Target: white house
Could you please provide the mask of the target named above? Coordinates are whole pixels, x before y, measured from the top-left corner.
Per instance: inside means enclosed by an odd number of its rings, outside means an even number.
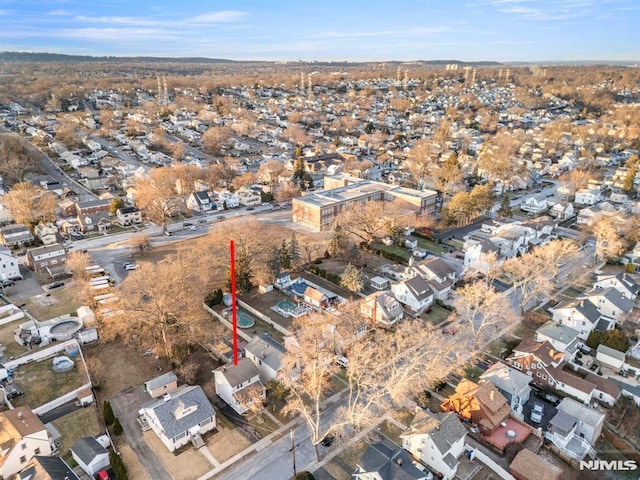
[[[93,437],[81,437],[70,449],[73,458],[82,469],[85,472],[92,478],[101,470],[110,467],[109,454],[106,448],[102,445]]]
[[[546,197],[540,196],[533,196],[526,199],[521,205],[521,210],[533,214],[538,214],[546,210],[549,206]]]
[[[57,238],[58,228],[53,224],[49,224],[41,223],[36,225],[34,229],[36,236],[42,241],[43,245],[49,245],[53,244],[57,242]]]
[[[565,201],[556,201],[549,211],[549,215],[559,220],[566,220],[574,215],[574,208],[572,203]]]
[[[628,274],[624,272],[621,272],[615,275],[598,275],[597,280],[594,284],[594,288],[602,288],[613,287],[622,293],[624,297],[636,302],[638,294],[640,291],[640,284]]]
[[[447,299],[456,280],[456,270],[448,263],[443,259],[439,257],[433,257],[412,265],[409,269],[409,275],[417,275],[429,281],[431,287],[434,292],[436,298],[443,300]]]
[[[232,193],[228,191],[217,192],[217,209],[219,210],[235,208],[239,207],[239,199],[236,193]]]
[[[10,249],[4,246],[0,246],[0,280],[10,280],[14,279],[23,278],[20,272],[17,258],[12,254]]]
[[[599,362],[604,366],[609,368],[617,372],[623,369],[625,364],[625,353],[619,351],[604,345],[600,344],[597,349],[595,358]]]
[[[570,398],[564,398],[558,406],[558,410],[573,416],[577,419],[576,433],[579,437],[583,438],[593,446],[600,436],[602,431],[606,414],[593,409],[579,402]]]
[[[480,376],[479,383],[490,382],[494,384],[499,391],[507,400],[512,410],[519,418],[523,419],[523,409],[524,405],[528,400],[530,395],[531,389],[529,385],[531,381],[531,377],[505,364],[500,363],[496,363]]]
[[[53,450],[52,441],[48,431],[38,417],[27,407],[17,407],[16,409],[0,412],[0,454],[0,478],[11,478],[25,467],[34,456],[50,456]]]
[[[401,434],[403,448],[432,469],[441,474],[444,479],[451,480],[455,477],[460,457],[464,452],[465,442],[467,431],[455,413],[445,413],[427,414],[420,409],[412,422],[409,430]]]
[[[190,442],[197,443],[201,442],[201,435],[216,428],[215,410],[200,387],[184,385],[176,390],[146,404],[139,411],[139,415],[156,434],[168,450],[172,452]]]
[[[551,309],[553,317],[553,321],[569,327],[579,332],[578,336],[582,339],[586,340],[590,332],[596,328],[602,316],[594,304],[587,300],[582,299],[564,302]],[[608,324],[604,326],[604,330],[608,329],[609,322],[605,322]]]
[[[239,414],[243,414],[249,410],[254,404],[257,398],[266,399],[265,388],[260,378],[260,372],[256,366],[250,358],[239,359],[237,366],[232,363],[217,368],[213,371],[214,375],[216,393],[230,406]]]
[[[238,201],[240,205],[245,206],[257,206],[261,204],[261,194],[255,191],[247,189],[240,189],[237,193]]]
[[[270,337],[259,336],[254,336],[250,342],[245,347],[245,356],[252,361],[259,371],[260,378],[264,383],[277,378],[282,368],[282,362],[285,351],[284,347]]]
[[[434,294],[428,282],[420,276],[419,276],[400,282],[395,283],[391,285],[391,289],[396,299],[405,306],[413,313],[418,315],[422,313],[430,307],[434,300]]]
[[[360,307],[361,314],[368,320],[387,327],[393,326],[403,318],[404,311],[401,304],[397,301],[393,294],[389,292],[378,292],[370,295],[361,300]]]
[[[578,189],[575,194],[575,203],[579,205],[594,205],[601,200],[601,193],[599,189]]]
[[[613,287],[602,289],[595,288],[587,292],[582,296],[578,297],[586,299],[595,305],[600,314],[614,320],[619,324],[623,323],[627,316],[633,309],[635,305],[633,301],[627,298],[619,291]]]
[[[121,226],[125,226],[142,223],[142,212],[137,208],[132,206],[128,206],[117,209],[116,214],[118,222]]]
[[[190,194],[186,201],[186,204],[188,208],[194,211],[203,212],[211,210],[214,207],[207,191],[197,191]]]
[[[558,351],[566,354],[566,357],[572,358],[577,350],[577,347],[580,342],[579,331],[563,324],[557,324],[551,321],[536,329],[534,340],[537,342],[542,342],[547,341]]]

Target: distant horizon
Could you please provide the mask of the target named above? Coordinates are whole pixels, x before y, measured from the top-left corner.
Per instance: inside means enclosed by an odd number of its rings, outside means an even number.
[[[503,63],[637,62],[640,58],[640,4],[635,0],[450,0],[446,2],[423,0],[399,0],[388,2],[326,0],[320,3],[283,0],[274,3],[251,0],[218,0],[214,4],[201,0],[191,0],[188,5],[160,0],[85,2],[78,0],[2,0],[0,7],[0,50],[22,52],[47,52],[76,55],[131,57],[143,56],[176,58],[193,57],[233,59],[240,61],[372,62],[407,61],[418,58],[455,58],[470,64],[488,58]]]
[[[586,60],[582,59],[560,60],[507,60],[501,61],[492,59],[472,60],[463,60],[456,58],[442,58],[403,60],[388,59],[364,60],[328,59],[324,60],[278,59],[271,60],[257,59],[242,59],[204,56],[200,55],[195,56],[191,55],[170,56],[138,54],[123,55],[109,54],[94,55],[90,54],[78,54],[63,52],[28,50],[18,51],[0,50],[0,56],[14,54],[27,54],[93,58],[100,59],[114,59],[121,58],[125,59],[148,58],[160,60],[175,60],[198,59],[213,61],[225,61],[241,63],[261,62],[268,63],[306,64],[323,63],[351,63],[355,64],[374,63],[400,63],[404,64],[419,63],[450,63],[476,64],[480,63],[509,65],[518,64],[571,66],[576,65],[640,66],[640,60],[626,59],[619,60],[603,59]]]

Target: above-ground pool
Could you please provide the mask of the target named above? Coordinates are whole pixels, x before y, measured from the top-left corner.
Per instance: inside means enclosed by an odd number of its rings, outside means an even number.
[[[297,306],[296,304],[289,300],[284,300],[277,303],[277,307],[286,312],[292,312],[296,310]]]
[[[237,312],[237,326],[244,329],[253,327],[256,322],[252,316],[246,312],[238,309]]]
[[[82,327],[82,323],[78,320],[69,319],[52,326],[50,329],[49,335],[54,339],[61,341],[65,341],[71,339],[75,333],[77,333]]]
[[[66,372],[71,370],[74,366],[74,362],[66,356],[55,356],[52,362],[53,364],[53,370],[57,372]]]
[[[291,285],[291,290],[296,294],[300,296],[303,296],[308,286],[305,282],[299,282]]]

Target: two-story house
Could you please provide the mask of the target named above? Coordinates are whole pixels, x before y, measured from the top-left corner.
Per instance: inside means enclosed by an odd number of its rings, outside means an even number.
[[[585,299],[594,304],[599,313],[603,316],[613,320],[619,325],[622,325],[627,317],[632,311],[635,306],[633,301],[625,297],[623,293],[613,287],[609,287],[604,289],[596,288],[592,289],[577,298],[580,299]]]
[[[402,306],[390,292],[379,292],[369,295],[360,301],[360,311],[362,316],[368,320],[386,327],[390,327],[394,325],[403,318],[404,311]]]
[[[581,205],[594,205],[601,200],[601,193],[599,189],[580,189],[576,191],[574,200],[576,204]]]
[[[213,371],[215,384],[216,392],[221,398],[239,414],[243,414],[252,408],[257,401],[263,402],[266,398],[265,388],[260,378],[260,372],[257,367],[250,358],[240,358],[237,365],[231,363],[217,368]]]
[[[559,403],[557,414],[550,420],[548,430],[545,434],[545,438],[550,441],[564,453],[577,460],[581,460],[588,455],[595,459],[595,452],[592,447],[600,436],[606,415],[569,398],[565,398]]]
[[[250,206],[257,206],[261,204],[262,198],[260,193],[253,190],[245,189],[241,189],[237,191],[237,194],[239,205],[247,207]]]
[[[10,249],[4,246],[0,246],[0,281],[22,279],[17,258],[12,254]]]
[[[246,358],[250,359],[258,369],[261,381],[266,383],[270,380],[276,379],[282,370],[282,364],[285,351],[284,347],[275,341],[272,337],[259,336],[254,336],[250,342],[244,348]]]
[[[423,411],[419,410],[407,431],[403,432],[400,436],[402,440],[402,447],[423,463],[439,474],[446,480],[452,480],[456,475],[460,457],[464,452],[467,431],[455,414],[451,413],[444,413],[428,414]]]
[[[16,224],[3,227],[0,228],[0,240],[2,244],[7,247],[12,247],[16,245],[21,245],[28,242],[32,242],[34,238],[31,231],[27,226],[20,224]]]
[[[53,448],[53,443],[47,429],[37,416],[27,407],[18,407],[12,410],[0,412],[0,478],[11,478],[25,467],[34,456],[46,456],[51,455]]]
[[[556,367],[561,363],[564,357],[563,353],[555,349],[547,342],[536,342],[530,339],[524,338],[513,350],[512,354],[505,359],[510,366],[532,377],[532,378],[538,385],[554,387],[553,379],[549,372],[549,369]]]
[[[53,274],[60,274],[60,269],[64,267],[67,257],[67,253],[64,247],[60,244],[55,244],[31,249],[28,250],[25,258],[25,262],[28,267],[37,272],[47,271],[52,276],[56,276]]]
[[[594,284],[594,288],[600,288],[604,289],[610,287],[614,288],[621,292],[623,296],[635,302],[640,291],[640,284],[632,276],[625,272],[620,272],[614,275],[606,274],[597,276],[597,280]]]
[[[531,389],[529,385],[531,377],[507,365],[500,363],[496,363],[481,375],[478,383],[491,382],[505,398],[509,404],[512,410],[521,420],[523,417],[523,409],[524,405],[528,400],[530,395]]]
[[[58,242],[57,233],[58,235],[58,229],[56,225],[48,223],[40,223],[34,227],[35,233],[38,238],[42,241],[43,245],[50,245]]]
[[[217,196],[217,210],[221,210],[235,208],[239,207],[239,203],[238,194],[230,192],[225,190],[225,191],[216,192]]]
[[[412,277],[414,278],[391,284],[391,289],[396,299],[408,309],[413,314],[418,315],[426,311],[434,301],[434,294],[432,289],[428,282],[423,278],[419,276]]]
[[[383,437],[380,441],[369,446],[356,463],[354,471],[352,475],[353,480],[384,480],[391,479],[414,480],[427,480],[433,477],[431,473],[413,464],[413,459],[410,454],[385,437]]]
[[[186,206],[193,211],[202,212],[210,211],[214,205],[209,196],[208,191],[196,191],[189,195],[186,201]]]
[[[556,201],[549,211],[549,215],[554,218],[561,221],[566,220],[570,218],[574,215],[574,208],[572,203],[565,201]]]
[[[554,323],[560,323],[578,331],[579,338],[586,340],[590,332],[595,329],[605,331],[612,328],[611,322],[606,320],[601,322],[602,316],[594,304],[587,300],[583,299],[577,299],[561,303],[550,309]]]
[[[432,257],[415,264],[409,268],[410,274],[420,276],[429,281],[431,287],[435,294],[435,298],[443,300],[447,299],[456,281],[456,270],[446,261],[439,257]]]
[[[171,453],[190,442],[196,445],[202,444],[201,435],[215,428],[216,424],[215,410],[207,398],[200,386],[192,386],[184,385],[169,393],[142,406],[138,413],[141,418],[155,433]]]
[[[123,226],[127,226],[135,224],[139,224],[143,222],[142,216],[142,212],[137,208],[133,206],[126,206],[116,210],[116,215],[119,225]]]

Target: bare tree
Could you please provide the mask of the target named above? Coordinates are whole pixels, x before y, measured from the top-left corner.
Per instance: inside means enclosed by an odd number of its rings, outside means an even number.
[[[128,245],[132,247],[133,249],[142,253],[146,250],[150,248],[150,241],[147,235],[143,232],[138,232],[131,237],[128,241]]]
[[[57,206],[57,199],[54,194],[32,184],[28,182],[21,182],[14,185],[9,193],[4,196],[5,202],[16,222],[34,225],[41,221],[48,222],[53,221],[57,218],[55,210]]]
[[[625,243],[618,230],[622,228],[624,220],[616,216],[599,215],[595,218],[590,228],[590,232],[593,236],[595,240],[594,265],[599,261],[602,261],[607,259],[616,257],[623,253],[625,247]]]
[[[143,210],[148,219],[161,224],[165,233],[167,228],[167,219],[183,211],[184,207],[182,199],[178,196],[175,190],[176,183],[173,170],[167,167],[161,167],[151,171],[148,177],[140,179],[136,182],[137,195],[136,196],[136,204]]]
[[[363,204],[359,203],[341,211],[335,220],[335,224],[358,241],[370,244],[383,237],[393,235],[416,222],[416,217],[413,212],[409,212],[402,208],[397,204],[392,202],[376,201],[371,201]]]
[[[520,308],[520,313],[523,315],[530,302],[540,298],[544,298],[550,294],[553,288],[553,283],[546,264],[546,259],[531,253],[526,253],[525,255],[507,260],[504,264],[502,270],[502,278],[506,280],[512,287]]]
[[[87,253],[80,251],[71,251],[68,255],[66,263],[72,273],[77,280],[85,280],[89,278],[89,274],[86,269],[91,263],[91,256]]]
[[[567,239],[558,239],[550,242],[542,246],[535,248],[532,253],[539,260],[535,263],[542,265],[548,274],[553,285],[557,286],[558,281],[561,268],[567,265],[571,265],[573,260],[579,252],[579,247],[574,241]]]
[[[364,287],[364,278],[361,270],[349,263],[345,269],[341,277],[340,285],[353,293],[358,293],[362,291]]]
[[[223,126],[219,127],[211,127],[203,134],[202,139],[205,151],[214,155],[221,155],[224,148],[228,146],[234,132],[229,127]]]
[[[477,348],[493,334],[497,333],[501,328],[516,320],[517,316],[508,302],[495,290],[493,286],[482,280],[478,280],[457,289],[453,304],[456,311],[456,315],[472,339],[473,346]]]

